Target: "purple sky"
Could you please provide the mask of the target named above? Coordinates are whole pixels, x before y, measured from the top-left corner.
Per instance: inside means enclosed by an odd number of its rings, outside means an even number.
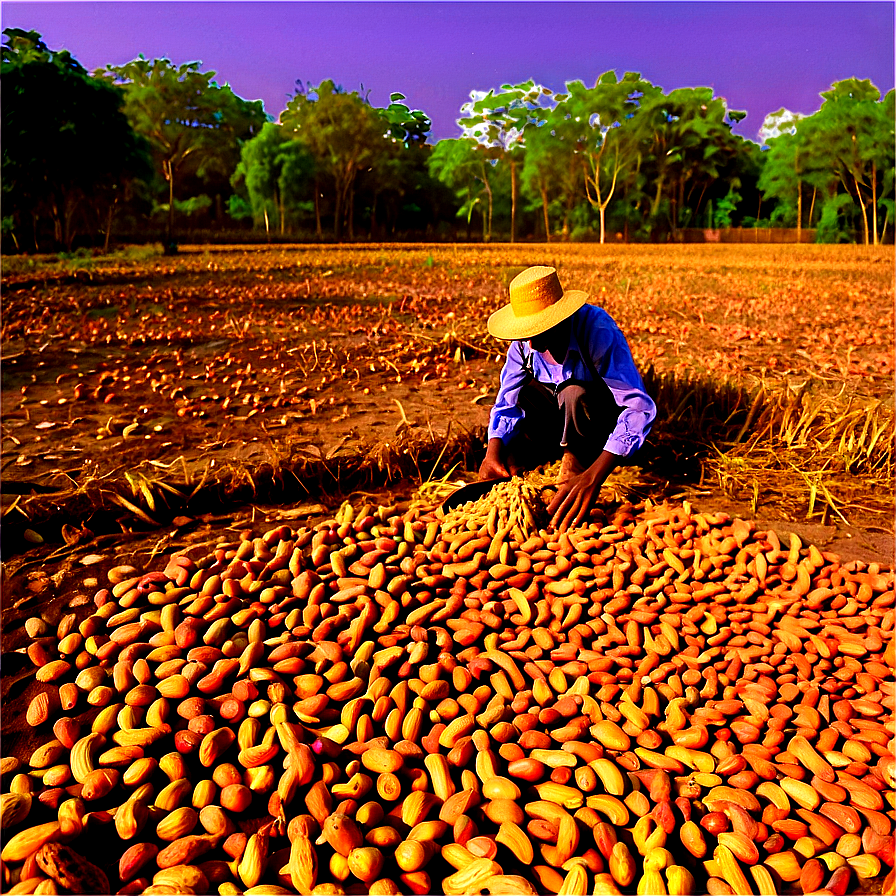
[[[486,90],[530,79],[560,91],[568,80],[583,80],[589,87],[604,70],[637,71],[668,92],[678,87],[710,86],[734,108],[749,112],[736,131],[755,140],[765,115],[782,107],[809,115],[820,107],[820,91],[847,77],[869,78],[884,94],[894,86],[894,8],[891,2],[532,2],[26,2],[2,0],[2,26],[37,30],[51,49],[67,49],[88,69],[129,61],[141,53],[148,58],[165,56],[177,63],[198,60],[246,99],[263,99],[266,111],[276,119],[298,80],[315,84],[328,77],[348,90],[366,89],[374,106],[386,105],[393,90],[405,94],[410,107],[422,109],[433,120],[433,139],[458,136],[457,117],[471,90]]]

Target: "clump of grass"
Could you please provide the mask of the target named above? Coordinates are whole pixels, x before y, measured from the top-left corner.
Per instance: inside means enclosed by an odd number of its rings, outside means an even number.
[[[752,419],[745,422],[733,444],[722,444],[704,465],[707,472],[716,477],[724,490],[735,495],[749,494],[754,515],[762,504],[776,503],[797,508],[808,519],[819,518],[824,524],[835,517],[847,524],[850,510],[878,512],[892,520],[895,427],[893,411],[881,402],[867,404],[853,401],[843,405],[827,395],[810,399],[806,386],[797,391],[784,390],[775,394],[759,393],[754,402]]]
[[[761,507],[774,505],[810,519],[849,521],[850,511],[879,512],[892,519],[892,507],[896,426],[893,409],[882,401],[862,401],[829,394],[813,396],[812,381],[807,381],[798,389],[787,387],[774,391],[762,387],[751,395],[742,384],[727,382],[718,383],[694,375],[658,374],[650,369],[644,380],[660,411],[652,438],[659,443],[689,444],[700,457],[702,481],[717,482],[725,493],[748,500],[755,515]]]

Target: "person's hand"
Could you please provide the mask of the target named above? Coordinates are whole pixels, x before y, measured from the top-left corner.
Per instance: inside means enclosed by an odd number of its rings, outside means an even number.
[[[564,531],[571,526],[577,526],[584,523],[593,504],[599,494],[600,488],[615,465],[616,457],[605,450],[593,464],[580,473],[571,475],[559,482],[556,494],[548,506],[548,512],[552,515],[550,525],[560,531]]]
[[[559,531],[564,531],[571,526],[578,526],[585,520],[603,481],[598,479],[592,472],[592,467],[579,474],[571,476],[559,484],[555,495],[548,507],[548,512],[552,514],[551,525]]]
[[[503,444],[500,439],[490,439],[488,445],[486,455],[479,469],[479,476],[480,480],[489,480],[509,477],[511,475],[502,458],[502,452]]]

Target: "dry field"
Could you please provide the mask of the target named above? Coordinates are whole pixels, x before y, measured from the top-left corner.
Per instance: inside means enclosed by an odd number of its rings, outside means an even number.
[[[2,354],[3,672],[3,891],[22,879],[19,892],[419,893],[812,892],[881,892],[893,860],[893,598],[894,303],[892,251],[849,247],[405,246],[189,248],[173,259],[134,250],[112,259],[6,260],[3,278]],[[566,535],[538,529],[539,506],[509,519],[487,504],[444,518],[438,501],[477,468],[503,351],[483,326],[518,270],[538,262],[556,265],[566,286],[585,289],[620,322],[659,406],[659,420],[641,456],[615,474],[588,526]]]
[[[528,263],[555,263],[567,283],[586,289],[620,322],[660,406],[660,421],[639,465],[660,480],[697,483],[748,503],[753,516],[773,512],[793,521],[868,525],[892,531],[893,380],[893,267],[891,252],[850,247],[617,247],[540,245],[519,247],[362,246],[342,249],[307,247],[186,250],[181,256],[72,261],[60,266],[8,261],[4,282],[2,383],[4,519],[13,528],[51,518],[41,536],[58,542],[58,513],[80,522],[105,507],[137,522],[169,520],[214,485],[211,504],[241,485],[240,497],[269,497],[280,488],[339,491],[444,475],[458,460],[475,470],[475,457],[442,451],[445,439],[480,436],[494,392],[502,347],[483,332],[486,315],[504,301],[508,279]]]

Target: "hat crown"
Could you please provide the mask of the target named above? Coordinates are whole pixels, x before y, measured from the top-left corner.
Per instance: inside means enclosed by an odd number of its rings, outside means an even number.
[[[563,298],[563,291],[555,267],[536,266],[529,268],[518,275],[512,280],[509,289],[511,306],[516,317],[528,317],[543,311]]]
[[[528,339],[535,335],[546,331],[572,315],[588,301],[588,294],[581,290],[563,291],[555,267],[535,266],[523,271],[512,280],[509,287],[510,302],[490,315],[488,323],[488,331],[497,338],[507,340]]]

